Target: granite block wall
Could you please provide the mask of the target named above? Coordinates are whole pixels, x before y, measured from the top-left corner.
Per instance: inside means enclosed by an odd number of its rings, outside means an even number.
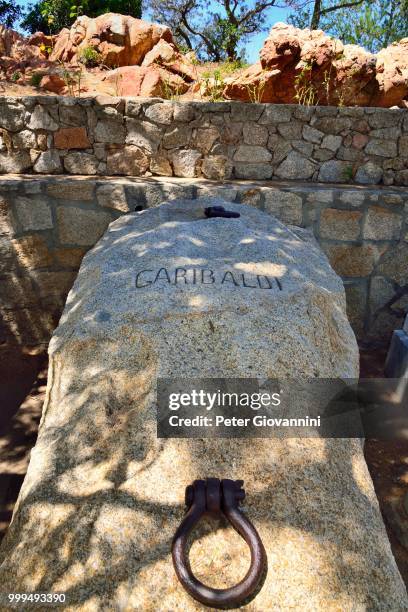
[[[0,173],[57,174],[200,177],[215,180],[241,179],[254,180],[304,180],[329,183],[408,185],[408,109],[392,109],[349,107],[311,107],[295,105],[251,104],[236,102],[172,102],[159,99],[113,98],[109,97],[75,98],[52,96],[0,98]]]
[[[289,182],[247,181],[213,182],[202,179],[153,178],[128,178],[9,176],[0,179],[0,344],[46,345],[61,313],[67,295],[86,251],[94,245],[112,220],[124,214],[160,204],[165,200],[179,198],[193,199],[203,196],[212,196],[249,204],[276,216],[285,223],[308,228],[313,232],[337,273],[343,278],[346,290],[349,317],[357,335],[368,343],[388,342],[392,330],[401,327],[403,319],[408,310],[408,192],[401,187],[347,186]]]

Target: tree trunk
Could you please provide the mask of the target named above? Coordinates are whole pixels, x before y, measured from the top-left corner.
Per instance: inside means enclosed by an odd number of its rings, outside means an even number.
[[[317,29],[319,25],[321,14],[321,0],[315,0],[314,5],[313,13],[310,26],[311,29]]]

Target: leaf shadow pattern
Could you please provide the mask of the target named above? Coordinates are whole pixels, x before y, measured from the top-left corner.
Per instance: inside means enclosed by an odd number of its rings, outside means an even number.
[[[246,609],[254,610],[300,608],[315,609],[342,609],[397,610],[407,594],[394,562],[359,440],[261,439],[158,440],[156,434],[155,377],[180,375],[180,363],[184,364],[183,375],[201,367],[204,376],[234,371],[234,334],[222,336],[222,351],[216,353],[221,317],[229,330],[240,316],[240,376],[249,376],[262,351],[276,361],[279,339],[276,321],[262,334],[256,347],[247,351],[255,326],[245,326],[245,315],[234,310],[238,300],[254,308],[260,305],[269,316],[271,303],[267,298],[242,298],[235,292],[228,309],[206,310],[215,322],[213,331],[198,322],[188,337],[185,310],[164,318],[153,306],[167,298],[163,290],[151,295],[148,312],[139,313],[147,303],[131,294],[133,319],[121,315],[136,257],[165,258],[169,242],[183,244],[183,256],[204,265],[233,265],[241,271],[263,251],[268,264],[268,240],[262,232],[262,223],[252,234],[248,249],[242,246],[248,235],[236,227],[231,248],[212,234],[206,220],[200,240],[189,241],[185,223],[150,242],[144,236],[138,244],[131,227],[134,216],[119,219],[91,253],[86,256],[55,337],[49,373],[49,389],[38,438],[10,528],[0,551],[0,580],[6,592],[65,592],[68,610],[143,610],[204,609],[186,595],[176,580],[170,557],[171,540],[184,512],[182,501],[185,486],[195,479],[210,476],[245,479],[248,496],[244,510],[259,531],[268,554],[269,571],[262,589]],[[340,280],[328,278],[330,270],[309,246],[308,265],[317,267],[313,278],[317,288],[328,286],[337,297],[325,302],[319,290],[307,304],[307,317],[333,322],[331,337],[322,323],[302,345],[302,360],[317,377],[312,365],[330,356],[326,371],[335,371],[334,354],[352,355],[352,351],[338,348],[350,335],[340,314],[343,297]],[[275,238],[279,241],[283,284],[302,276],[301,257],[306,255],[295,234],[278,225]],[[229,579],[243,568],[228,531],[217,526],[215,538],[206,533],[198,550],[210,554],[207,543],[224,542],[234,562]],[[287,347],[289,332],[298,339],[302,329],[303,306],[293,295],[284,300],[283,317],[295,317],[290,330],[286,327],[283,347]],[[293,372],[293,364],[281,348],[279,370]],[[189,308],[193,309],[188,291],[176,297]],[[195,296],[212,305],[207,293],[197,292]],[[111,314],[101,310],[106,303],[113,305]],[[166,210],[157,213],[169,226]],[[224,567],[217,565],[221,581]],[[105,271],[101,281],[97,267]],[[322,354],[312,352],[319,345]],[[123,244],[125,257],[119,256]]]

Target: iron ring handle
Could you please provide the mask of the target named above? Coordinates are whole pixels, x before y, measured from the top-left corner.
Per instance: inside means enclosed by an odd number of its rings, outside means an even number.
[[[178,578],[184,588],[194,599],[207,606],[220,608],[232,605],[238,605],[251,596],[260,584],[266,570],[266,553],[258,532],[249,520],[238,510],[238,503],[245,497],[245,492],[241,490],[242,481],[207,479],[207,481],[196,481],[186,489],[186,501],[188,506],[188,496],[195,495],[186,515],[177,530],[173,540],[172,549],[173,564]],[[222,589],[211,588],[198,580],[191,571],[187,550],[188,537],[203,515],[222,513],[245,541],[250,548],[251,558],[250,567],[244,578],[238,583],[230,588]]]

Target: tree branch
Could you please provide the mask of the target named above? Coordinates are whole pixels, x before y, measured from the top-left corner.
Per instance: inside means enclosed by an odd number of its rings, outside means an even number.
[[[333,6],[334,7],[330,7],[321,10],[320,15],[322,15],[344,8],[349,8],[360,5],[366,0],[357,0],[355,1]]]

